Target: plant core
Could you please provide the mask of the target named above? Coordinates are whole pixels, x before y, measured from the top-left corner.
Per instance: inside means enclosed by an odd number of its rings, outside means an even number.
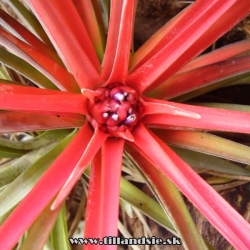
[[[113,83],[105,87],[101,87],[95,90],[93,95],[89,99],[88,97],[87,105],[89,112],[88,119],[94,128],[98,127],[101,130],[108,133],[112,136],[116,136],[120,133],[126,132],[127,130],[131,131],[135,126],[138,122],[140,118],[140,114],[142,111],[142,107],[139,101],[139,96],[135,90],[130,87],[123,85],[120,83]]]

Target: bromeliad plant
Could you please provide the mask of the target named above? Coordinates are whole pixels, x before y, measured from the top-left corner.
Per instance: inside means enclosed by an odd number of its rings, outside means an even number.
[[[0,109],[1,133],[21,131],[52,130],[48,136],[55,138],[66,137],[52,151],[39,159],[39,174],[31,170],[27,175],[39,175],[33,187],[23,192],[18,205],[2,217],[4,221],[0,228],[0,249],[12,249],[25,231],[48,219],[54,221],[71,190],[91,162],[89,185],[85,232],[84,237],[99,238],[117,235],[117,227],[122,159],[124,150],[129,153],[149,182],[182,239],[184,246],[190,249],[206,249],[206,245],[179,208],[181,200],[176,189],[172,183],[189,199],[236,249],[250,249],[250,225],[231,206],[165,143],[244,163],[249,164],[248,147],[233,142],[201,131],[222,131],[242,133],[250,133],[250,113],[230,109],[230,105],[223,108],[215,108],[191,105],[168,101],[169,99],[186,100],[205,92],[245,78],[249,75],[249,58],[250,40],[243,41],[198,57],[197,56],[250,12],[250,2],[238,0],[198,0],[183,11],[161,29],[131,56],[131,45],[136,4],[134,0],[111,1],[109,21],[106,44],[99,6],[97,0],[42,0],[25,0],[33,15],[19,1],[9,1],[22,20],[32,32],[25,28],[1,9],[2,27],[0,31],[0,58],[4,67],[0,73],[6,78],[0,82]],[[1,196],[13,190],[11,184],[3,186]],[[25,83],[18,80],[19,75],[12,70],[21,74],[27,79]],[[66,128],[78,128],[69,135]],[[105,246],[110,250],[117,246]],[[89,244],[89,248],[100,248]],[[26,86],[28,79],[31,86]],[[6,67],[14,69],[5,71]]]

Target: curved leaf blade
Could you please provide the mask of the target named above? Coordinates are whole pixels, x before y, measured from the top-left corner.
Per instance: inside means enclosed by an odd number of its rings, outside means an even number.
[[[235,248],[244,249],[248,249],[250,246],[250,240],[248,236],[250,233],[250,225],[214,190],[169,148],[160,140],[155,136],[150,134],[142,124],[139,124],[135,129],[133,134],[135,138],[134,142],[140,153],[155,166],[174,183],[207,218]],[[227,213],[224,212],[226,208]]]
[[[171,145],[199,152],[206,154],[212,155],[234,161],[244,163],[250,165],[250,147],[222,138],[218,136],[203,132],[183,131],[154,130],[152,131],[158,136],[165,142]]]
[[[27,2],[49,34],[57,51],[61,56],[67,66],[74,76],[80,88],[86,88],[93,89],[102,82],[99,74],[100,66],[99,62],[93,47],[82,22],[71,0],[65,0],[63,6],[60,0],[47,0],[41,1],[27,0]],[[81,32],[81,36],[79,36],[79,32]]]

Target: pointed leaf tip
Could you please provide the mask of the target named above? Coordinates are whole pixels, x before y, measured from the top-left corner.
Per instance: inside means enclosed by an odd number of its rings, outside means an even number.
[[[118,132],[120,131],[116,132],[112,132],[112,136],[118,137],[122,138],[131,142],[134,142],[134,138],[131,132],[127,129],[123,132]]]

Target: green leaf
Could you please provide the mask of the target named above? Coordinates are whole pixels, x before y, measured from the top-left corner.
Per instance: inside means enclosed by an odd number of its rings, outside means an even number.
[[[10,183],[13,181],[23,172],[35,162],[40,158],[43,156],[53,148],[58,143],[52,143],[52,144],[45,146],[41,148],[25,154],[25,155],[16,160],[15,160],[8,162],[0,167],[0,187]]]
[[[60,140],[68,135],[72,130],[68,129],[63,129],[59,130],[53,130],[44,132],[39,136],[38,136],[33,139],[26,141],[10,141],[0,137],[0,145],[9,146],[10,148],[9,150],[18,149],[24,149],[26,150],[37,149],[27,153],[25,155],[14,161],[8,162],[0,167],[0,187],[7,184],[11,182],[21,174],[25,170],[40,158],[54,147],[58,143],[52,143],[58,140]]]
[[[28,152],[24,150],[13,149],[6,147],[0,145],[0,158],[17,158],[25,154],[26,153]]]
[[[0,223],[2,223],[8,214],[27,194],[33,187],[38,180],[43,174],[50,165],[60,154],[69,143],[74,136],[77,131],[74,131],[51,150],[46,154],[34,163],[27,169],[17,178],[3,190],[0,194],[0,201],[4,201],[0,207]]]
[[[105,48],[105,38],[106,40],[105,34],[104,27],[99,4],[98,0],[89,0],[85,1],[74,1],[74,5],[75,5],[87,31],[90,38],[92,42],[100,62],[102,62]]]
[[[36,69],[30,65],[25,61],[14,55],[10,53],[4,49],[0,48],[0,61],[7,66],[15,70],[26,77],[32,81],[40,87],[51,89],[58,89],[52,82]]]
[[[181,95],[172,99],[172,101],[181,102],[186,101],[193,98],[209,92],[226,86],[233,84],[233,83],[241,80],[242,79],[248,79],[250,75],[250,73],[244,71],[242,72],[239,70],[240,71],[223,79],[218,79],[211,82],[208,83],[210,84],[205,85],[202,87]]]
[[[61,129],[63,130],[53,130],[44,132],[42,135],[26,141],[13,141],[3,138],[0,137],[0,146],[6,147],[7,148],[25,150],[31,150],[40,148],[49,144],[59,139],[61,139],[68,135],[69,134],[71,130],[66,130]]]
[[[55,223],[57,218],[60,211],[60,208],[56,210],[52,210],[50,209],[51,205],[51,203],[50,203],[35,221],[29,229],[26,237],[21,245],[21,250],[42,250],[45,244],[49,237],[49,235]]]
[[[103,12],[103,17],[105,28],[107,29],[109,23],[110,11],[110,0],[102,0],[104,1],[100,1],[100,4],[102,8]]]
[[[233,104],[225,103],[192,103],[192,104],[200,106],[208,107],[219,108],[231,110],[233,110],[245,112],[250,112],[250,106],[246,105]]]
[[[205,154],[212,155],[234,161],[250,165],[250,147],[227,139],[222,138],[218,136],[203,132],[185,131],[175,131],[157,130],[153,130],[155,134],[159,136],[163,141],[171,145],[191,150],[200,152]],[[241,106],[243,108],[239,111],[247,111],[244,110],[246,106],[236,105],[232,106]],[[231,109],[229,104],[229,109]]]
[[[3,185],[5,186],[0,187],[0,194],[7,186],[8,185]]]
[[[235,178],[239,177],[239,179],[243,179],[250,180],[250,170],[241,167],[228,161],[209,155],[204,154],[185,149],[175,147],[171,147],[184,161],[192,167],[209,170],[222,173],[229,175],[231,175]]]
[[[68,237],[69,239],[67,227],[67,221],[66,208],[67,207],[63,206],[60,212],[54,227],[51,234],[51,238],[52,246],[55,248],[53,249],[68,250],[70,249],[69,244]]]
[[[6,3],[11,6],[13,12],[14,11],[18,16],[18,17],[21,21],[23,23],[37,35],[41,40],[52,48],[54,48],[53,47],[50,41],[39,22],[38,21],[32,13],[27,9],[24,6],[20,1],[14,0],[1,0],[5,3]]]
[[[7,75],[5,71],[4,71],[2,67],[0,67],[0,79],[12,80],[11,79],[9,76],[10,75]]]
[[[130,204],[124,200],[121,199],[120,201],[120,205],[126,213],[130,218],[133,218],[133,212],[131,204]]]
[[[139,153],[135,150],[129,149],[129,152],[131,156],[140,167],[140,171],[142,175],[146,178],[152,191],[156,196],[171,220],[178,233],[181,238],[183,244],[186,249],[207,249],[206,245],[198,231],[188,210],[177,187],[156,168],[149,162]]]
[[[167,229],[171,232],[175,234],[177,234],[172,224],[159,204],[147,195],[144,192],[137,188],[125,179],[121,177],[121,194],[120,192],[121,199],[123,199],[138,209],[146,215]]]

